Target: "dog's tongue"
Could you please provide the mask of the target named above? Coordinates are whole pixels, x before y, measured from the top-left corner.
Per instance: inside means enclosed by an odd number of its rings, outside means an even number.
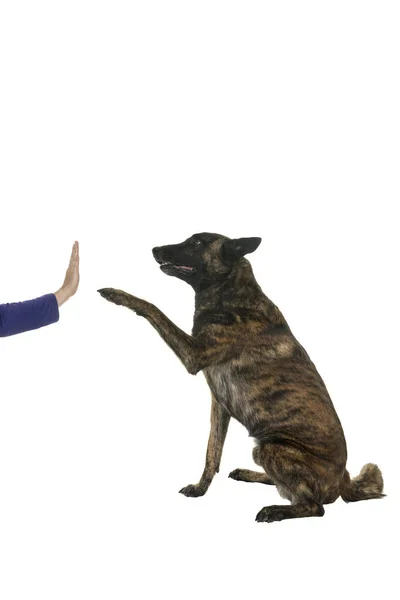
[[[179,268],[184,270],[191,271],[193,270],[193,268],[188,266],[182,265],[180,265]]]

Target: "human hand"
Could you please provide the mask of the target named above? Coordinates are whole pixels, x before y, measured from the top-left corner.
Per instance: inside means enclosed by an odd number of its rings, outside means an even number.
[[[59,306],[60,306],[76,293],[79,283],[79,244],[76,240],[72,249],[69,265],[67,269],[64,281],[62,286],[55,294]]]

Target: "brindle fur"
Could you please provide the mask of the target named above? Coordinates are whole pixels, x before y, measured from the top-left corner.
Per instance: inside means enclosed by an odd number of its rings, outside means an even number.
[[[256,515],[256,520],[269,522],[292,518],[324,515],[323,505],[334,502],[340,495],[346,502],[382,497],[383,481],[377,465],[365,464],[359,476],[351,480],[346,468],[347,452],[343,430],[324,383],[306,352],[293,335],[281,312],[264,294],[256,281],[250,264],[244,255],[258,248],[261,238],[242,238],[234,241],[218,234],[196,234],[181,244],[152,249],[154,256],[165,273],[176,276],[191,284],[195,291],[195,311],[192,335],[186,334],[173,323],[155,306],[120,290],[109,288],[98,290],[102,296],[113,303],[126,306],[149,321],[182,362],[191,375],[203,371],[212,393],[211,425],[204,472],[198,484],[185,486],[181,491],[184,495],[195,497],[205,494],[220,464],[222,450],[231,416],[243,424],[256,442],[253,454],[255,462],[264,469],[264,474],[238,468],[229,475],[232,479],[276,485],[280,495],[290,501],[291,505],[265,507]]]

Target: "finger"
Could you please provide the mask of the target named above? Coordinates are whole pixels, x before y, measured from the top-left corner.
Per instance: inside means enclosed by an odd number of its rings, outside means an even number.
[[[69,265],[70,267],[74,267],[77,261],[79,255],[78,254],[78,244],[79,243],[75,242],[72,249]]]

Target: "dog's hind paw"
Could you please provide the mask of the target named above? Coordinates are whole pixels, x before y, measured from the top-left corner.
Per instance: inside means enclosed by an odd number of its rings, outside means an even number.
[[[255,520],[258,522],[264,522],[271,523],[275,521],[281,521],[284,517],[283,512],[280,506],[269,506],[262,508],[256,516]]]
[[[206,492],[207,490],[197,484],[190,484],[185,487],[178,492],[188,497],[198,497],[203,496]]]
[[[242,475],[243,469],[239,469],[239,468],[234,470],[229,473],[228,478],[231,478],[235,480],[240,481],[242,480]]]

